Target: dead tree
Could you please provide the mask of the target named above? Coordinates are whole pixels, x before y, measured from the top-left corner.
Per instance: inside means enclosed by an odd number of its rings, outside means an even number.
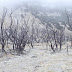
[[[58,49],[57,38],[57,30],[53,30],[52,29],[53,35],[54,44],[56,48],[57,51]]]
[[[62,29],[58,31],[58,34],[57,41],[60,47],[60,51],[62,49],[62,45],[65,39],[63,38],[65,38],[64,35],[64,29]]]
[[[53,51],[54,53],[56,49],[57,50],[58,50],[58,46],[57,39],[57,29],[55,29],[51,28],[50,31],[50,38],[51,48]]]
[[[72,31],[71,19],[70,15],[66,9],[65,9],[66,21]],[[71,40],[71,48],[72,46],[72,36],[70,42]]]
[[[4,36],[4,28],[3,27],[5,19],[7,13],[7,9],[5,9],[4,8],[2,17],[1,22],[1,42],[2,48],[2,52],[6,52],[4,48],[5,46],[5,41],[6,43]]]
[[[72,37],[71,39],[71,48],[72,46]]]
[[[47,23],[45,27],[46,29],[46,35],[45,33],[46,37],[45,35],[46,43],[46,49],[48,49],[48,44],[50,40],[50,33],[49,28]]]
[[[16,46],[17,45],[16,49],[20,55],[20,52],[22,54],[27,43],[28,37],[28,33],[24,27],[22,27],[20,32],[17,36]]]
[[[7,46],[8,44],[8,40],[10,40],[13,44],[13,51],[15,47],[15,40],[17,31],[15,27],[13,27],[13,16],[12,18],[13,11],[11,9],[11,12],[9,16],[10,20],[10,26],[6,29],[5,33],[7,38]]]
[[[53,51],[54,52],[55,52],[54,47],[54,46],[51,42],[51,48]]]
[[[33,45],[34,35],[34,29],[35,31],[34,26],[34,20],[35,22],[34,18],[32,21],[31,32],[31,38],[30,36],[31,40],[31,45],[33,49]]]

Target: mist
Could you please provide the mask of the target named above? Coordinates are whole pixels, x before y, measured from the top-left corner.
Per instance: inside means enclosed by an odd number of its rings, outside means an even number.
[[[72,4],[72,0],[0,0],[0,7],[5,7],[9,8],[14,7],[17,5],[20,5],[24,3],[25,2],[32,3],[35,4],[33,3],[37,4],[36,3],[41,5],[53,8],[60,7],[71,7],[72,6],[71,2]]]
[[[72,72],[72,0],[0,0],[0,72]]]

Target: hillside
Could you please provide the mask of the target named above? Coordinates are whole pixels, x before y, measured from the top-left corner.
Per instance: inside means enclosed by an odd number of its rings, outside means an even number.
[[[43,28],[45,25],[46,24],[51,28],[55,28],[61,30],[59,29],[66,28],[65,30],[67,30],[64,32],[72,34],[71,33],[72,29],[70,27],[67,21],[66,12],[65,14],[65,9],[60,9],[62,8],[57,9],[59,8],[55,9],[57,8],[52,9],[47,7],[41,6],[43,5],[36,4],[24,3],[23,5],[19,6],[18,5],[15,9],[14,7],[13,18],[13,22],[14,20],[13,24],[15,25],[17,23],[17,19],[18,19],[19,25],[22,26],[25,22],[26,20],[26,24],[29,26],[31,26],[34,21],[34,25],[33,23],[34,26],[37,25],[37,27]],[[8,17],[5,18],[7,18],[5,24],[5,28],[7,25],[11,25],[10,24],[9,14]],[[70,7],[68,10],[69,14],[72,15],[72,14],[71,14],[72,10]],[[70,20],[70,24],[70,26],[72,22],[71,21],[72,20]],[[71,18],[69,19],[72,19],[72,17],[71,16],[69,17]],[[9,12],[10,14],[10,11]]]

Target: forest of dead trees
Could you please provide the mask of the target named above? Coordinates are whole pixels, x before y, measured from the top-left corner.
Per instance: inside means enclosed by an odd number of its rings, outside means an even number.
[[[5,47],[7,44],[7,47],[10,43],[12,45],[12,49],[10,50],[12,50],[18,54],[23,54],[23,53],[25,50],[25,46],[28,44],[30,44],[33,49],[34,43],[46,43],[46,47],[48,47],[49,44],[50,46],[50,47],[53,52],[60,51],[62,50],[62,45],[66,43],[68,41],[70,41],[72,47],[72,37],[66,37],[65,35],[65,31],[64,33],[65,29],[65,26],[61,29],[60,30],[55,28],[51,28],[48,26],[49,25],[45,23],[44,26],[44,28],[40,29],[37,27],[37,29],[34,25],[35,20],[33,18],[32,24],[29,26],[27,25],[29,20],[28,18],[27,22],[24,18],[24,23],[23,25],[19,27],[19,22],[17,18],[16,20],[16,24],[13,25],[13,18],[14,20],[13,16],[13,12],[11,9],[11,13],[9,15],[10,20],[10,24],[7,25],[10,25],[6,28],[4,27],[4,23],[6,16],[7,18],[7,13],[8,13],[7,9],[4,9],[2,15],[0,23],[1,23],[0,26],[0,42],[1,48],[0,48],[3,53],[7,54],[6,48]],[[69,26],[72,27],[72,26],[70,26],[70,21],[69,16],[67,12],[68,11],[65,11],[67,18],[66,17],[67,21],[67,22]],[[32,28],[29,28],[30,27]]]

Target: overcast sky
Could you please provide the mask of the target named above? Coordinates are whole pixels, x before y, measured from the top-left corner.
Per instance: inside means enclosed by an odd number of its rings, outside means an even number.
[[[20,4],[25,1],[30,1],[41,2],[43,4],[49,6],[47,5],[52,6],[57,6],[57,5],[61,6],[59,5],[64,6],[62,5],[67,6],[72,6],[72,0],[0,0],[0,6],[2,7],[6,6],[4,7],[8,6],[6,7],[11,6],[18,4]]]

